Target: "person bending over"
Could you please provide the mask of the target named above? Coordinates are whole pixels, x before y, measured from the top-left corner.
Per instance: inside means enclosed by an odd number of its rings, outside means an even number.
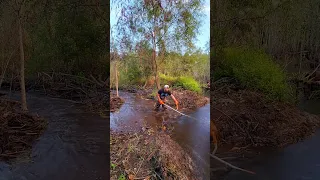
[[[157,98],[158,100],[156,106],[156,110],[158,110],[162,105],[162,108],[166,109],[165,105],[166,99],[167,96],[171,96],[171,97],[174,101],[176,105],[177,111],[178,109],[178,102],[171,92],[168,85],[165,85],[164,88],[160,89],[157,94]]]

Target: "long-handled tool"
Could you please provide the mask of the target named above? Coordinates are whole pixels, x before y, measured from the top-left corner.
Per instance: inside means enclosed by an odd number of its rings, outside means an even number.
[[[164,104],[164,105],[172,110],[173,110],[180,114],[184,116],[186,116],[195,120],[198,120],[195,118],[180,112],[177,110],[166,104]]]

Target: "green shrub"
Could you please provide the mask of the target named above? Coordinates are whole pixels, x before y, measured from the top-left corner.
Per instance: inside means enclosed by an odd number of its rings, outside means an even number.
[[[199,83],[191,77],[179,77],[174,85],[179,86],[185,89],[200,93],[201,92],[201,88]]]
[[[194,78],[190,77],[183,77],[185,76],[178,77],[174,77],[168,76],[161,74],[160,75],[160,80],[162,84],[166,84],[170,85],[174,87],[180,87],[184,89],[189,90],[200,93],[201,91],[201,87],[200,85]]]
[[[162,74],[159,75],[161,83],[164,84],[174,85],[176,82],[178,78],[176,77],[169,76]]]
[[[269,97],[274,98],[281,100],[286,100],[289,95],[289,87],[286,81],[286,75],[282,70],[267,54],[260,50],[249,49],[241,48],[227,48],[223,50],[222,57],[219,58],[216,70],[214,74],[214,78],[220,78],[224,76],[234,77],[235,79],[239,80],[241,84],[247,87],[260,90],[269,96]]]

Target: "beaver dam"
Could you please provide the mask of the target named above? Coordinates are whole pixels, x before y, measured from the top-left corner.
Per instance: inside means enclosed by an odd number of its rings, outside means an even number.
[[[110,114],[111,142],[111,179],[125,178],[130,179],[196,179],[209,179],[209,154],[210,150],[209,139],[209,120],[210,112],[209,99],[188,91],[174,91],[174,94],[180,103],[180,111],[198,119],[198,121],[184,117],[173,111],[168,109],[164,111],[160,110],[159,112],[154,111],[155,100],[151,99],[150,92],[143,92],[139,91],[132,93],[120,91],[120,98],[115,97],[113,93],[111,95],[111,107],[118,106],[118,110]],[[174,107],[174,103],[169,99],[168,105]]]
[[[0,98],[0,148],[1,146],[0,153],[0,160],[8,161],[16,158],[22,154],[29,155],[31,152],[32,145],[36,140],[43,132],[46,128],[47,124],[46,120],[36,115],[32,115],[27,113],[21,112],[20,108],[21,106],[19,102],[17,101],[10,100],[6,98]]]
[[[320,138],[319,133],[314,134],[320,126],[320,117],[316,115],[301,110],[293,104],[277,102],[269,100],[261,93],[244,89],[231,83],[216,84],[212,93],[211,121],[216,125],[220,150],[218,149],[217,155],[234,164],[256,172],[256,176],[234,170],[226,166],[221,167],[221,163],[211,160],[211,165],[212,169],[211,176],[212,179],[262,179],[267,177],[267,179],[299,179],[305,177],[320,177],[318,173],[311,166],[317,166],[309,157],[308,152],[315,158],[320,156],[313,151],[319,149],[318,144],[311,143]],[[299,167],[308,166],[310,171],[309,175],[304,175],[308,169]],[[316,106],[320,107],[318,103],[313,103],[312,110]],[[294,174],[290,169],[290,168],[296,169]],[[311,161],[304,161],[302,157]],[[282,164],[281,168],[279,164]]]

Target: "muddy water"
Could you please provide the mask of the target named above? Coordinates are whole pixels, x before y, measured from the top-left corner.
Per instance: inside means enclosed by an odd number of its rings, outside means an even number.
[[[107,171],[109,167],[109,153],[108,142],[109,124],[107,120],[101,118],[97,115],[85,113],[85,109],[74,103],[67,100],[49,98],[44,96],[28,94],[27,100],[30,112],[35,112],[47,119],[49,123],[46,131],[34,145],[32,151],[31,158],[21,158],[11,164],[0,162],[0,180],[38,180],[77,179],[81,180],[98,179],[108,179],[109,175]],[[16,94],[15,98],[18,98]]]
[[[208,154],[210,151],[210,106],[209,104],[194,111],[189,111],[182,109],[181,111],[197,119],[195,120],[182,116],[175,112],[169,109],[163,111],[155,112],[153,108],[156,101],[145,99],[134,94],[125,92],[120,92],[120,96],[125,99],[125,102],[119,111],[120,112],[110,113],[110,128],[116,131],[131,132],[140,131],[142,127],[151,127],[158,129],[163,124],[167,125],[170,132],[170,136],[185,150],[187,151],[194,161],[199,169],[199,170],[202,175],[202,179],[209,179],[209,167],[210,159]]]
[[[257,179],[266,180],[320,180],[320,131],[319,129],[313,136],[299,143],[292,145],[282,150],[263,155],[258,158],[249,161],[247,160],[244,162],[235,161],[234,163],[247,169],[254,170],[257,174],[255,175],[250,175],[239,171],[233,170],[229,173],[222,179],[233,180],[253,180]],[[313,100],[309,100],[300,103],[299,107],[304,110],[314,114],[320,114],[320,101]]]

